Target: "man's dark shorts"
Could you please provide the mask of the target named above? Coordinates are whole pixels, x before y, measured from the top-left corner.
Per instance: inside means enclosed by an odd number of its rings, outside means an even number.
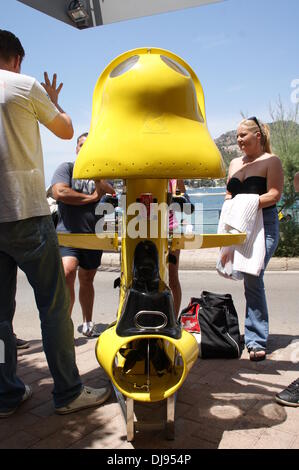
[[[99,250],[79,249],[77,248],[60,246],[60,252],[62,257],[68,256],[77,258],[79,262],[79,266],[84,269],[89,270],[97,269],[101,264],[101,260],[103,251]]]

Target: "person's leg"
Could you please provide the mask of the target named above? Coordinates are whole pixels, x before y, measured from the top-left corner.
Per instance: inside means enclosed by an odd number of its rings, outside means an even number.
[[[264,266],[264,268],[258,277],[247,274],[244,273],[244,283],[246,303],[245,336],[245,342],[248,349],[258,348],[259,349],[266,350],[268,336],[269,334],[269,327],[268,312],[264,284],[264,271],[277,246],[279,238],[279,228],[276,208],[267,210],[264,214],[265,246],[266,252]]]
[[[16,376],[17,360],[17,354],[15,337],[13,336],[12,322],[15,310],[16,279],[17,273],[17,266],[15,260],[10,256],[4,252],[0,252],[0,342],[1,350],[0,365],[0,411],[7,411],[16,407],[20,403],[25,392],[25,386],[21,380]],[[7,238],[8,233],[3,228],[3,223],[0,232],[0,247],[4,246],[2,242],[3,237]]]
[[[179,278],[179,262],[180,250],[175,250],[177,251],[171,252],[169,253],[176,258],[176,262],[175,264],[171,262],[169,264],[169,287],[171,288],[174,300],[174,305],[176,316],[178,317],[180,309],[182,293],[181,290],[181,286]]]
[[[55,406],[60,407],[69,403],[79,395],[82,389],[82,385],[75,360],[74,337],[73,324],[69,314],[69,293],[66,285],[64,272],[59,250],[57,238],[51,216],[33,218],[19,222],[19,257],[18,262],[19,266],[25,273],[34,291],[36,301],[40,316],[41,324],[43,345],[50,371],[54,381],[54,388],[53,393]]]
[[[75,300],[75,284],[77,268],[79,263],[79,261],[76,257],[67,255],[65,256],[61,249],[60,250],[62,257],[62,261],[65,275],[67,287],[68,287],[70,295],[70,305],[69,312],[70,316],[71,316]]]
[[[78,279],[79,277],[79,299],[81,306],[82,310],[83,322],[92,322],[92,317],[94,301],[94,297],[95,295],[93,282],[97,271],[97,269],[87,270],[79,266]]]
[[[93,282],[98,268],[101,264],[102,250],[80,250],[79,272],[78,275],[80,287],[79,290],[79,299],[82,309],[83,323],[82,332],[84,336],[92,337],[99,336],[99,334],[92,320],[94,300],[95,295]]]
[[[266,349],[266,346],[269,332],[268,313],[263,276],[264,278],[264,271],[262,271],[259,277],[244,273],[244,282],[246,305],[245,332],[245,342],[248,350],[256,348]]]

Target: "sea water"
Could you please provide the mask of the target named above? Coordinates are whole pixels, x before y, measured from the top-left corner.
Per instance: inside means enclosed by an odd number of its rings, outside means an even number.
[[[178,233],[186,232],[186,228],[192,227],[192,231],[197,234],[205,234],[209,233],[213,234],[217,233],[218,223],[225,195],[225,187],[204,187],[202,188],[188,188],[187,191],[191,201],[195,206],[195,212],[191,216],[187,216],[183,213],[175,212],[179,225],[174,231]],[[109,214],[105,216],[105,222],[113,225],[114,218],[114,214]],[[121,217],[121,210],[118,210],[119,217]],[[109,227],[109,231],[114,229]]]
[[[196,217],[192,218],[193,229],[195,233],[209,233],[213,234],[217,233],[217,229],[221,211],[224,201],[226,187],[203,187],[205,188],[188,189],[187,192],[190,197],[191,202],[194,204],[201,217],[197,217],[200,223],[196,225]],[[278,210],[282,210],[284,217],[288,215],[299,225],[299,199],[297,199],[291,207],[285,208],[283,206],[283,198],[277,205]]]
[[[225,187],[203,187],[205,188],[188,189],[187,192],[190,198],[191,202],[195,205],[195,209],[198,217],[192,216],[192,224],[193,224],[195,233],[209,233],[213,234],[217,233],[217,228],[222,206],[224,202],[225,192]]]
[[[195,206],[196,214],[192,214],[190,221],[184,214],[176,213],[176,218],[183,223],[174,231],[181,233],[185,231],[187,226],[192,226],[194,233],[198,234],[202,233],[207,234],[216,234],[221,211],[224,201],[226,189],[225,187],[203,187],[199,188],[187,188],[187,193],[189,196],[191,201]],[[294,221],[299,224],[299,200],[297,200],[291,209],[283,210],[284,215],[290,214]]]

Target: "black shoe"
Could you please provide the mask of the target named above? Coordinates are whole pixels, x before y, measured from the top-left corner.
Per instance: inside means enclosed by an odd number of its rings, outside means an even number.
[[[14,334],[15,339],[16,343],[17,349],[26,349],[30,347],[28,346],[30,346],[28,341],[20,339],[21,338],[16,338],[18,337]]]
[[[293,382],[285,389],[281,392],[275,396],[276,400],[279,404],[281,404],[294,407],[299,407],[299,378]]]
[[[1,412],[0,410],[0,418],[4,418],[8,417],[14,413],[19,407],[19,406],[27,400],[32,397],[32,389],[29,385],[25,385],[25,391],[21,400],[21,401],[17,407],[9,409],[10,410],[3,411]]]

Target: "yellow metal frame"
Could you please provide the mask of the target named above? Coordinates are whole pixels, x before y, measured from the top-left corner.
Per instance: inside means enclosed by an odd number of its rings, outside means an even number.
[[[82,249],[100,250],[109,251],[118,251],[119,247],[118,236],[117,234],[80,234],[66,233],[60,232],[56,235],[58,235],[59,245],[68,247],[72,247]]]
[[[171,245],[171,250],[173,251],[179,249],[185,249],[189,250],[209,248],[228,246],[241,244],[245,242],[246,237],[246,233],[239,233],[237,234],[208,234],[190,235],[186,236],[183,235],[179,238],[173,238]]]
[[[111,379],[113,383],[122,394],[127,397],[138,401],[149,402],[164,400],[173,394],[179,389],[198,356],[198,345],[192,335],[183,330],[182,337],[178,340],[160,335],[138,335],[126,337],[121,337],[116,334],[116,324],[100,335],[96,347],[96,355],[101,365]],[[160,377],[153,373],[151,375],[151,387],[149,391],[141,388],[138,391],[136,387],[141,386],[145,383],[144,364],[137,364],[136,368],[126,375],[122,371],[122,358],[118,351],[129,343],[139,340],[148,338],[152,339],[156,338],[162,340],[166,351],[171,360],[175,359],[176,353],[180,355],[182,359],[182,364],[174,365],[170,372]]]
[[[85,178],[90,179],[113,178],[137,179],[148,178],[216,178],[225,176],[225,168],[219,151],[212,139],[207,128],[204,98],[201,84],[193,70],[183,59],[169,51],[157,48],[139,48],[125,53],[116,58],[108,65],[99,78],[94,91],[92,117],[89,134],[77,158],[74,168],[74,178]],[[124,73],[112,75],[118,66],[135,57],[139,57],[137,63]],[[169,60],[168,65],[163,58]]]
[[[158,233],[154,236],[150,232],[150,219],[147,218],[147,235],[134,238],[128,232],[135,216],[128,212],[129,207],[139,199],[142,193],[150,193],[159,204],[167,205],[168,178],[220,178],[226,174],[220,153],[207,130],[204,96],[201,84],[193,70],[183,59],[169,51],[157,48],[138,48],[120,55],[109,64],[99,78],[94,91],[92,117],[89,135],[79,153],[74,168],[73,177],[99,180],[103,178],[125,179],[126,206],[122,218],[120,298],[116,322],[101,334],[96,345],[96,357],[118,390],[128,398],[145,402],[164,400],[174,394],[182,384],[198,356],[198,346],[195,337],[183,330],[180,339],[175,339],[157,332],[149,335],[142,329],[139,335],[125,337],[119,336],[116,331],[118,322],[125,311],[125,302],[132,286],[134,255],[137,244],[147,239],[156,245],[159,261],[159,273],[162,286],[168,286],[168,250],[203,248],[241,243],[245,238],[245,234],[235,235],[208,235],[189,237],[173,238],[170,246],[167,233],[168,219],[167,211],[159,213]],[[160,378],[150,366],[145,372],[146,360],[137,362],[131,371],[124,373],[124,358],[120,350],[134,346],[138,340],[149,340],[155,338],[160,342],[171,363],[169,370]],[[119,242],[118,235],[77,235],[59,234],[59,244],[81,248],[117,251]]]
[[[171,243],[171,250],[173,251],[179,249],[191,250],[236,245],[244,243],[246,237],[246,233],[239,233],[237,234],[202,234],[187,236],[183,235],[179,238],[174,238]],[[112,251],[116,252],[120,250],[121,246],[121,239],[115,234],[104,234],[100,235],[94,234],[72,234],[59,232],[58,234],[59,245],[64,246],[85,249]]]
[[[99,336],[96,347],[96,355],[100,364],[105,370],[118,390],[125,396],[134,400],[147,402],[163,400],[169,397],[179,389],[198,356],[198,344],[192,335],[183,330],[181,339],[175,339],[158,334],[150,335],[145,334],[126,337],[119,336],[116,331],[117,322]],[[125,180],[126,194],[126,206],[123,214],[122,227],[123,236],[120,241],[117,234],[70,234],[58,233],[60,245],[71,246],[79,248],[117,251],[120,244],[121,252],[121,280],[119,305],[117,315],[117,321],[122,314],[126,296],[132,284],[132,270],[135,248],[142,239],[138,238],[134,239],[129,237],[127,233],[128,227],[135,215],[127,215],[128,206],[135,202],[142,192],[146,193],[150,192],[159,202],[166,203],[167,199],[168,180],[158,179],[145,179],[141,180]],[[172,369],[161,378],[151,371],[151,387],[149,392],[142,388],[147,379],[144,369],[144,363],[140,364],[128,374],[122,374],[123,359],[119,352],[121,348],[136,341],[151,338],[161,339],[164,349],[173,363]],[[185,236],[173,239],[171,243],[171,250],[208,248],[242,243],[246,239],[246,234],[203,234],[205,235]],[[150,240],[156,245],[159,256],[160,279],[167,285],[168,281],[168,261],[169,241],[163,232],[163,228],[167,227],[168,212],[159,214],[160,219],[164,216],[165,220],[159,219],[158,229],[158,238],[147,237],[146,240]],[[177,357],[180,357],[180,364],[175,363]],[[150,220],[147,220],[147,227],[149,231]]]

